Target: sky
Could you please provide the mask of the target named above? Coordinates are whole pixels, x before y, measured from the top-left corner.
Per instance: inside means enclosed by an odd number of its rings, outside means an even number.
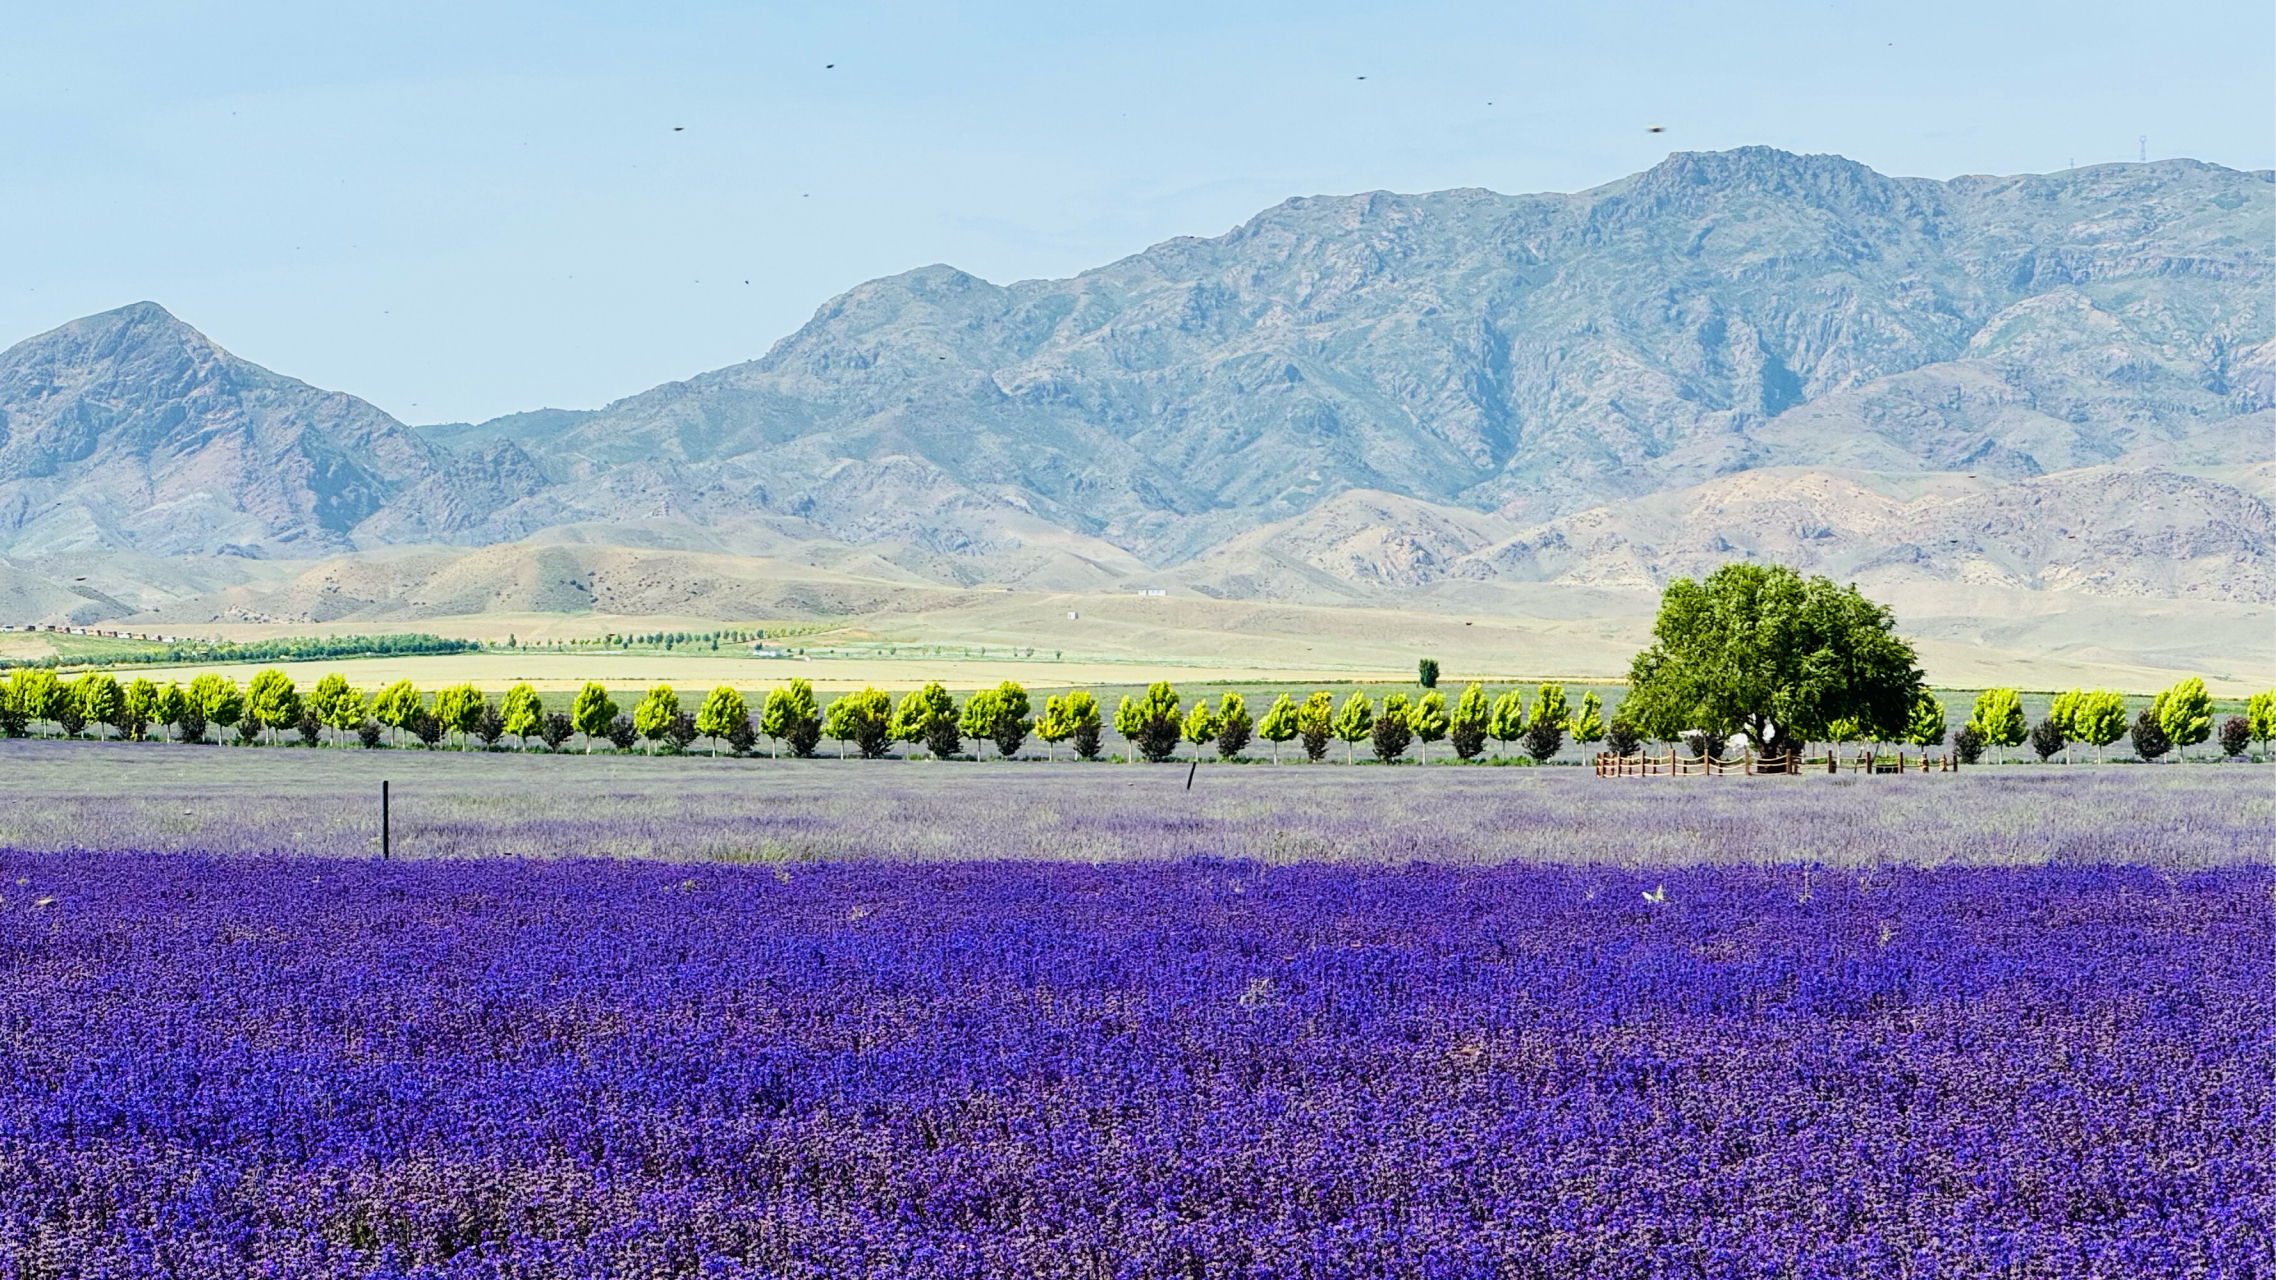
[[[1071,275],[1176,235],[1217,235],[1289,196],[1479,186],[1507,192],[1584,190],[1650,166],[1670,152],[1758,144],[1845,155],[1888,173],[1936,178],[2185,156],[2238,168],[2276,168],[2276,9],[2265,2],[1660,4],[1306,3],[979,4],[427,3],[10,3],[0,19],[0,344],[132,301],[155,300],[242,357],[327,388],[354,392],[408,422],[474,420],[539,406],[594,407],[660,383],[761,355],[834,295],[865,280],[943,261],[995,281]]]

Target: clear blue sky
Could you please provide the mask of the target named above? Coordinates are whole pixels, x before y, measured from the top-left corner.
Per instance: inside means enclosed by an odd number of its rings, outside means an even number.
[[[1337,3],[739,4],[233,3],[18,3],[0,11],[0,346],[76,316],[148,297],[243,356],[418,421],[476,418],[541,405],[588,406],[761,353],[832,295],[862,280],[938,261],[999,281],[1070,274],[1178,234],[1216,235],[1288,195],[1481,186],[1507,191],[1580,190],[1649,166],[1669,151],[1754,144],[1840,153],[1896,174],[2010,173],[2135,158],[2189,156],[2245,169],[2276,166],[2276,17],[2266,0],[2197,3],[1633,4]]]

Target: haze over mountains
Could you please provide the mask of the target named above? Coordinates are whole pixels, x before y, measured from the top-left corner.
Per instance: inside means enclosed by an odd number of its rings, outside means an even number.
[[[1644,588],[1744,555],[1892,589],[1934,584],[2252,605],[2276,600],[2276,317],[2270,316],[2276,175],[2181,161],[1952,182],[1887,177],[1846,159],[1752,149],[1673,156],[1651,170],[1586,193],[1513,196],[1478,190],[1292,199],[1213,239],[1180,238],[1074,278],[998,285],[937,265],[854,287],[760,359],[655,388],[591,412],[544,410],[483,423],[409,428],[371,405],[240,361],[150,302],[83,319],[0,352],[0,614],[12,619],[396,619],[481,609],[667,611],[736,618],[879,608],[899,594],[987,584],[1056,592],[1151,586],[1244,600],[1470,603],[1498,583]]]

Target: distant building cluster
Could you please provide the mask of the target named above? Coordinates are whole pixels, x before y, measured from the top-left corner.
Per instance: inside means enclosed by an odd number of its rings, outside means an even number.
[[[45,632],[163,643],[176,643],[176,637],[69,626],[61,626],[41,624],[28,624],[21,626],[10,624],[0,624],[0,632],[22,632],[26,633]]]

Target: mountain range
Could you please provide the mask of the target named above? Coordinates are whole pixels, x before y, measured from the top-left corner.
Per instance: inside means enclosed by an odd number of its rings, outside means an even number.
[[[762,358],[657,387],[593,411],[540,410],[485,422],[408,426],[356,397],[313,387],[235,357],[151,302],[84,318],[0,352],[0,620],[398,619],[488,609],[770,616],[764,611],[859,612],[903,594],[987,586],[1071,593],[1153,588],[1229,599],[1429,605],[1503,582],[1645,589],[1736,557],[1774,560],[1890,589],[1927,584],[2258,605],[2276,601],[2275,175],[2181,161],[1942,181],[1885,176],[1851,160],[1755,148],[1674,155],[1648,171],[1581,194],[1502,195],[1482,189],[1290,199],[1217,238],[1178,238],[1070,279],[994,284],[942,265],[868,282],[832,300]]]

